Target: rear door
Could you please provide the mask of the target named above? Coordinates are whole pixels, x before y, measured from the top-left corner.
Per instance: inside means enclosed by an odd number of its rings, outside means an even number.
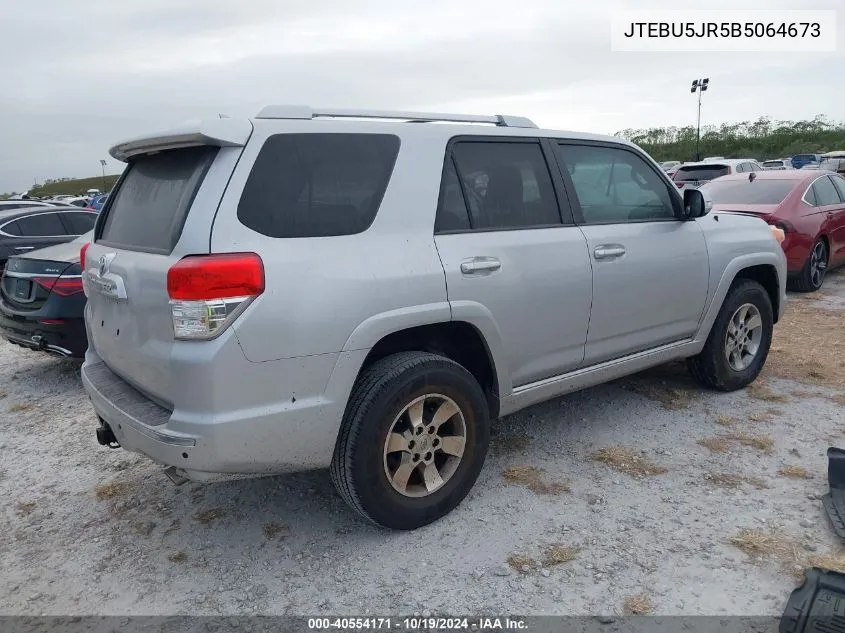
[[[561,141],[556,147],[562,175],[574,198],[573,213],[586,238],[593,269],[592,308],[585,353],[585,365],[591,365],[690,338],[697,330],[708,292],[709,261],[703,233],[696,220],[684,221],[676,219],[675,208],[682,203],[662,174],[639,153],[629,147],[614,144]]]
[[[87,252],[85,265],[86,289],[89,297],[86,314],[90,345],[111,370],[151,398],[166,406],[173,404],[171,354],[175,343],[166,282],[168,269],[185,255],[209,253],[210,228],[214,213],[242,148],[201,145],[178,149],[166,149],[132,158],[96,224],[94,240]]]
[[[561,197],[562,216],[547,159],[554,160],[538,139],[459,137],[450,142],[445,162],[440,202],[435,227],[435,241],[446,275],[448,298],[455,312],[468,303],[488,309],[499,330],[513,388],[535,381],[569,371],[582,365],[591,301],[591,269],[584,236],[573,224],[568,202]]]

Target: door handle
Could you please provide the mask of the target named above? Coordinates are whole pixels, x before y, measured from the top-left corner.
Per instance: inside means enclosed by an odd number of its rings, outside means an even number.
[[[20,251],[25,251],[32,250],[35,248],[31,246],[23,246],[21,247],[15,247],[15,250]]]
[[[471,259],[463,261],[460,266],[461,272],[467,275],[491,273],[501,269],[501,263],[497,258],[487,257],[476,257]]]
[[[624,246],[616,244],[598,245],[594,250],[594,256],[596,260],[617,258],[626,254],[626,250]]]

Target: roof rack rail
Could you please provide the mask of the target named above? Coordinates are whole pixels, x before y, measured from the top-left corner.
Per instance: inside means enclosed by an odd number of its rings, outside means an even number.
[[[505,115],[469,115],[438,113],[427,113],[417,112],[346,109],[312,108],[307,106],[285,105],[270,105],[263,108],[255,117],[261,119],[312,119],[320,117],[341,118],[360,118],[401,120],[411,122],[442,122],[485,123],[503,127],[536,128],[536,124],[529,119],[524,117]]]

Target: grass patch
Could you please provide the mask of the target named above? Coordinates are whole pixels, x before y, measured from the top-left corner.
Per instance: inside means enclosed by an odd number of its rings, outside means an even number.
[[[526,555],[515,554],[508,557],[507,562],[508,565],[517,572],[525,574],[538,567],[537,561]]]
[[[736,424],[739,420],[734,416],[722,414],[716,418],[715,423],[725,427],[731,427]]]
[[[555,544],[548,547],[544,552],[543,565],[549,567],[569,562],[575,559],[580,551],[579,547],[569,547],[558,544]]]
[[[592,455],[592,459],[602,463],[623,473],[636,478],[659,475],[667,472],[666,468],[658,464],[654,463],[643,457],[624,447],[618,446],[601,449]]]
[[[765,381],[759,379],[746,386],[746,392],[749,397],[760,400],[774,402],[789,402],[789,397],[783,394],[778,393],[772,390]]]
[[[513,466],[503,469],[503,478],[508,482],[524,486],[536,494],[553,495],[561,494],[570,491],[569,486],[563,482],[546,481],[543,476],[544,470],[531,466]]]
[[[845,573],[845,552],[842,551],[831,554],[817,555],[809,558],[807,562],[808,566],[821,568],[822,569],[841,573]]]
[[[263,532],[266,538],[271,540],[287,533],[289,526],[287,525],[279,523],[269,522],[264,524],[263,528]]]
[[[111,483],[97,485],[95,488],[95,493],[98,500],[104,500],[116,498],[127,494],[132,489],[132,485],[127,482],[109,482]]]
[[[799,573],[802,567],[802,557],[799,553],[798,545],[795,540],[784,535],[774,530],[744,529],[729,538],[728,542],[742,551],[751,558],[759,561],[771,559],[779,560],[793,574]]]
[[[624,613],[632,615],[645,615],[652,612],[654,610],[654,606],[651,600],[646,594],[640,593],[626,598],[623,605]]]
[[[33,409],[34,405],[30,403],[14,403],[8,407],[8,412],[13,413],[27,411]]]
[[[771,436],[765,435],[752,435],[741,433],[733,433],[726,436],[729,440],[737,442],[745,446],[752,447],[763,452],[770,453],[774,445],[774,440]]]
[[[724,436],[713,436],[715,437],[704,438],[697,440],[697,444],[708,449],[712,452],[721,452],[719,453],[727,452],[731,447],[731,442]]]
[[[17,515],[23,517],[27,516],[31,514],[35,511],[37,505],[35,501],[28,501],[26,502],[18,502],[16,507],[16,511]]]
[[[168,554],[168,561],[176,563],[182,563],[188,560],[187,553],[183,550],[178,550],[172,552]]]
[[[713,452],[723,453],[729,451],[734,442],[742,445],[752,447],[763,452],[770,453],[774,445],[774,441],[772,437],[767,435],[753,435],[735,432],[727,434],[697,440],[698,444]]]
[[[751,422],[767,422],[773,420],[773,415],[767,411],[757,411],[749,414],[748,419]]]
[[[810,479],[811,477],[806,468],[798,465],[787,465],[778,470],[778,474],[785,477],[800,479]]]
[[[214,521],[225,516],[227,512],[222,508],[215,508],[204,511],[198,512],[193,517],[199,522],[205,524],[209,524]]]
[[[824,385],[840,388],[845,382],[845,333],[842,327],[843,311],[820,307],[817,300],[824,298],[819,293],[805,294],[798,293],[791,296],[785,311],[774,332],[772,343],[765,367],[765,374],[786,378],[813,385]],[[807,353],[808,349],[813,350],[812,354]]]
[[[748,477],[741,475],[726,473],[707,473],[704,477],[706,481],[718,486],[726,488],[737,488],[744,484],[750,485],[758,489],[768,489],[769,487],[764,480],[754,477]]]

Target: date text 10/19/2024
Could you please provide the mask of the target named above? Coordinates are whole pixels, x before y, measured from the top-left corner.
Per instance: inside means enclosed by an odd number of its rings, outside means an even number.
[[[354,630],[437,631],[455,630],[478,631],[511,630],[527,630],[527,624],[524,619],[507,617],[475,617],[471,618],[459,617],[453,618],[445,617],[373,617],[343,618],[321,617],[323,618],[308,618],[308,629],[317,631]]]

